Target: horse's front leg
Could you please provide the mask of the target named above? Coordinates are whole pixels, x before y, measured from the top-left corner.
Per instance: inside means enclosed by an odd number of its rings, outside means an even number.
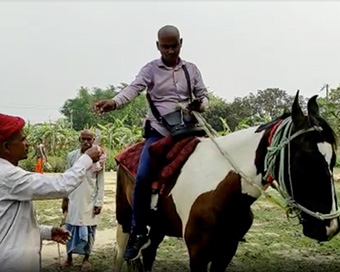
[[[215,237],[214,242],[213,251],[212,249],[213,255],[211,263],[210,272],[224,272],[227,267],[234,256],[238,247],[239,242],[249,230],[252,224],[253,220],[253,215],[250,207],[247,209],[240,209],[238,214],[231,215],[229,218],[222,226],[224,225],[220,231],[216,231],[217,237]]]
[[[193,205],[191,213],[188,222],[186,226],[184,236],[185,240],[188,250],[190,261],[190,272],[206,272],[208,265],[211,260],[211,254],[210,247],[212,231],[212,227],[209,221],[210,218],[205,218],[204,213],[200,213],[203,211],[197,205]]]
[[[156,255],[159,244],[162,242],[165,236],[164,232],[164,228],[158,227],[151,227],[149,234],[149,239],[150,237],[151,242],[150,246],[143,250],[142,252],[144,268],[145,271],[151,271]]]
[[[205,246],[201,247],[200,243],[192,244],[194,243],[189,243],[188,247],[190,260],[190,271],[193,272],[206,272],[208,267],[209,259],[205,251],[206,247]]]

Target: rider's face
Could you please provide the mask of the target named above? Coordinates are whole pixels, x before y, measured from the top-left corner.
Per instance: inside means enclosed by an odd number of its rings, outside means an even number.
[[[161,54],[162,58],[166,65],[172,65],[177,64],[182,44],[182,39],[181,39],[176,35],[165,35],[160,37],[157,43],[157,47]]]

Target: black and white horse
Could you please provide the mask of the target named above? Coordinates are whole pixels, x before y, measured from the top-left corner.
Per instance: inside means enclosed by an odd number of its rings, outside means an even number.
[[[189,253],[191,271],[206,271],[209,263],[211,271],[224,271],[235,253],[239,242],[249,229],[253,219],[251,205],[269,185],[274,184],[286,201],[289,209],[296,212],[303,226],[303,232],[306,236],[321,241],[329,240],[339,232],[339,215],[333,179],[333,169],[335,162],[336,139],[330,126],[320,116],[315,96],[308,101],[308,116],[304,115],[299,105],[297,94],[290,114],[285,114],[276,120],[264,125],[243,130],[213,139],[203,138],[185,164],[169,197],[160,197],[158,212],[150,222],[150,232],[151,246],[143,251],[144,269],[151,270],[158,246],[166,235],[184,237]],[[116,260],[116,271],[120,270],[122,263],[122,257],[127,238],[131,220],[131,196],[134,180],[120,167],[118,171],[117,188],[117,218],[119,225],[117,233]]]

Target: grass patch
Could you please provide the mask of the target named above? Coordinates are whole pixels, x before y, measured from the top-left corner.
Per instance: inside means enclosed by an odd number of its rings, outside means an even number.
[[[249,232],[245,236],[246,242],[240,243],[236,254],[227,270],[236,272],[245,271],[309,271],[313,272],[322,271],[340,271],[340,259],[337,255],[340,248],[340,234],[328,242],[320,243],[305,237],[302,233],[302,225],[296,225],[296,221],[289,221],[286,216],[285,211],[265,198],[261,198],[252,205],[255,218],[254,223]],[[164,271],[189,272],[189,259],[185,244],[182,239],[166,237],[158,251],[153,271],[159,272]],[[48,201],[35,201],[38,218],[40,223],[57,225],[61,219],[61,200],[50,200]],[[105,191],[104,207],[102,217],[102,221],[98,227],[99,230],[108,229],[112,229],[116,226],[114,209],[114,192],[115,186],[111,180]],[[92,259],[93,271],[104,271],[112,268],[113,244],[103,246],[96,244]],[[44,268],[43,271],[60,271],[56,265],[51,265]],[[281,198],[275,190],[267,190],[277,199],[281,201]],[[340,200],[340,182],[337,182],[336,186],[339,198]],[[64,271],[79,271],[79,265],[71,269]],[[80,265],[81,261],[81,257],[75,259],[75,263]],[[340,175],[340,169],[336,169],[335,173]]]

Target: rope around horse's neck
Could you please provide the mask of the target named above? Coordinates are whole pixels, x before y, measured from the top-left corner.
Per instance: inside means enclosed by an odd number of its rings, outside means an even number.
[[[192,113],[197,120],[199,124],[200,125],[201,125],[207,134],[209,138],[213,143],[221,154],[228,162],[232,167],[233,168],[235,173],[240,175],[242,179],[250,185],[258,189],[259,193],[270,199],[283,208],[283,206],[278,202],[274,200],[273,199],[269,194],[265,192],[263,188],[257,184],[256,185],[255,181],[243,172],[237,164],[232,158],[228,152],[222,149],[215,139],[217,135],[216,131],[214,131],[210,125],[200,113],[196,111],[192,111]]]
[[[296,202],[294,197],[294,193],[291,175],[291,170],[290,146],[290,142],[295,138],[300,135],[312,131],[319,130],[322,128],[316,127],[312,127],[307,129],[303,129],[296,132],[291,136],[293,124],[291,117],[287,117],[282,123],[274,134],[270,147],[268,147],[267,152],[265,159],[265,173],[264,179],[267,180],[269,176],[278,181],[277,189],[286,201],[287,207],[292,208],[297,208],[302,211],[312,216],[321,220],[330,219],[340,216],[340,212],[338,208],[335,204],[335,199],[333,199],[332,207],[332,211],[328,214],[324,214],[317,212],[312,211]],[[291,195],[289,195],[286,185],[285,180],[285,174],[284,167],[286,155],[285,148],[286,145],[288,145],[288,176]],[[274,177],[276,165],[276,160],[278,155],[280,155],[279,160],[279,164],[278,179]],[[334,195],[334,185],[332,182],[332,195]]]

